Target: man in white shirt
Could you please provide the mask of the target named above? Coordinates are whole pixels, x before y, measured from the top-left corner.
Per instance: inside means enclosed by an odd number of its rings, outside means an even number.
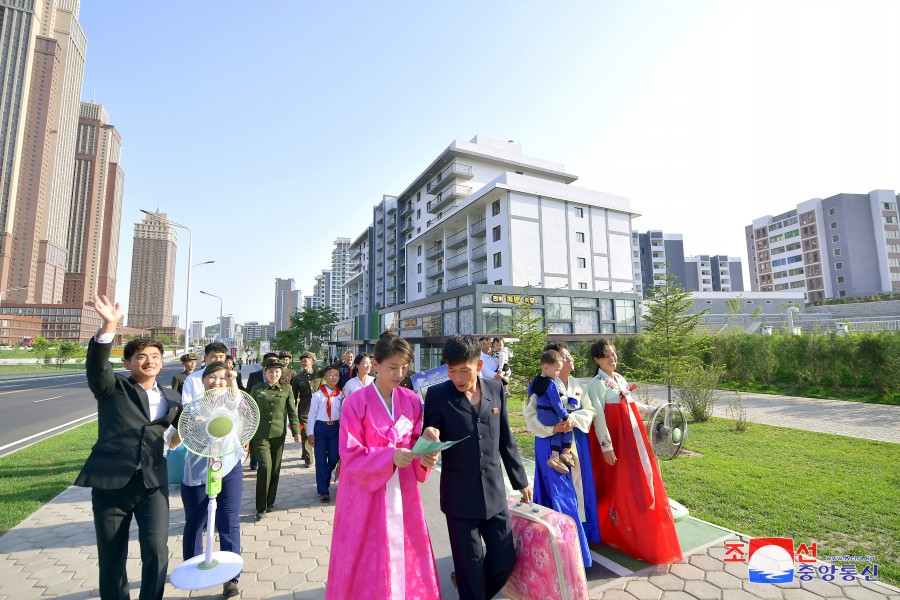
[[[479,342],[481,349],[481,362],[482,360],[481,374],[484,378],[491,379],[495,379],[499,368],[492,354],[491,340],[487,337],[482,336],[479,340]]]
[[[202,378],[203,369],[199,369],[185,379],[181,392],[182,402],[185,404],[198,396],[203,394],[205,390],[203,385]],[[206,345],[204,349],[205,357],[205,365],[209,365],[215,362],[224,362],[228,352],[227,346],[220,342],[213,342]]]

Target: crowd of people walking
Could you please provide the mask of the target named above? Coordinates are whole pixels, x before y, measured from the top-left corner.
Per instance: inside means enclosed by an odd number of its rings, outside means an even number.
[[[186,560],[201,553],[203,527],[216,527],[221,549],[240,554],[240,509],[245,451],[256,474],[255,514],[258,521],[275,509],[286,431],[302,448],[302,467],[315,466],[318,501],[327,504],[338,481],[326,598],[440,598],[440,585],[418,487],[441,460],[440,507],[445,516],[460,599],[492,598],[504,587],[517,562],[503,472],[525,502],[535,502],[573,518],[585,569],[592,565],[589,543],[603,541],[653,565],[682,559],[668,499],[641,420],[651,408],[633,400],[628,382],[618,373],[615,346],[601,339],[590,348],[598,374],[585,385],[572,376],[574,361],[566,344],[548,343],[527,393],[523,410],[528,430],[534,434],[534,490],[521,460],[508,417],[509,354],[502,340],[453,335],[441,349],[448,380],[429,387],[424,399],[409,388],[413,350],[405,340],[387,332],[380,337],[372,354],[346,352],[339,363],[314,372],[316,357],[307,351],[300,355],[300,371],[291,370],[291,353],[269,353],[243,384],[225,345],[215,342],[204,347],[204,368],[196,371],[197,355],[182,356],[185,371],[173,378],[170,391],[157,383],[163,347],[152,340],[132,340],[124,350],[129,377],[114,374],[108,359],[115,325],[122,316],[118,305],[101,296],[94,305],[104,324],[89,346],[86,375],[99,406],[99,438],[76,484],[93,487],[102,598],[127,598],[124,551],[130,519],[138,520],[142,560],[141,598],[161,598],[167,567],[168,491],[163,447],[166,433],[185,406],[210,389],[229,386],[247,391],[259,408],[261,422],[248,446],[225,457],[216,523],[206,523],[206,459],[189,454],[185,461],[181,494],[185,510],[182,556]],[[239,576],[223,584],[223,597],[238,595]],[[175,433],[167,444],[172,449],[181,442]],[[419,438],[432,445],[418,451]]]

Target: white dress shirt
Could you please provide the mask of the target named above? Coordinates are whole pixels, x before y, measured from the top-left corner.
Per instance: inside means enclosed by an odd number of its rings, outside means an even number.
[[[325,422],[332,421],[338,421],[340,417],[342,403],[345,395],[341,393],[331,399],[331,412],[329,417],[327,409],[327,398],[321,389],[312,394],[310,410],[308,417],[308,432],[315,435],[315,425],[317,421],[321,421]],[[333,393],[333,390],[328,391]]]
[[[185,380],[182,387],[182,403],[185,404],[203,394],[205,390],[202,379],[203,375],[203,369],[198,369],[189,375]]]
[[[498,367],[496,362],[493,357],[489,354],[481,352],[482,365],[481,372],[482,376],[488,379],[493,379],[498,371]]]
[[[151,421],[159,419],[166,415],[169,409],[169,402],[161,392],[155,379],[153,387],[147,390],[145,390],[148,396],[149,404],[149,410],[151,417]],[[99,329],[94,338],[95,342],[99,344],[109,344],[113,342],[116,333],[101,333]]]

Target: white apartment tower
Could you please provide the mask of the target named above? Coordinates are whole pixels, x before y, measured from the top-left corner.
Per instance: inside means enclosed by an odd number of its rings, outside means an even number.
[[[326,305],[331,307],[339,319],[346,317],[344,306],[344,284],[349,279],[349,275],[351,271],[350,258],[350,248],[351,242],[350,238],[340,237],[335,240],[332,252],[331,273],[328,292],[328,299]]]
[[[803,202],[787,212],[776,216],[769,215],[756,219],[745,229],[752,291],[803,291],[808,302],[851,296],[860,296],[900,291],[900,214],[898,210],[898,195],[892,190],[875,190],[866,194],[840,194],[824,199],[814,199]]]

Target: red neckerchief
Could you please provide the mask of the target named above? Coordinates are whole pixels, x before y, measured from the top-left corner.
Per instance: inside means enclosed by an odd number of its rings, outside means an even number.
[[[320,385],[320,390],[327,399],[326,404],[326,409],[329,421],[331,421],[331,412],[332,398],[333,398],[340,394],[340,390],[337,386],[332,393],[328,393],[326,385]]]

